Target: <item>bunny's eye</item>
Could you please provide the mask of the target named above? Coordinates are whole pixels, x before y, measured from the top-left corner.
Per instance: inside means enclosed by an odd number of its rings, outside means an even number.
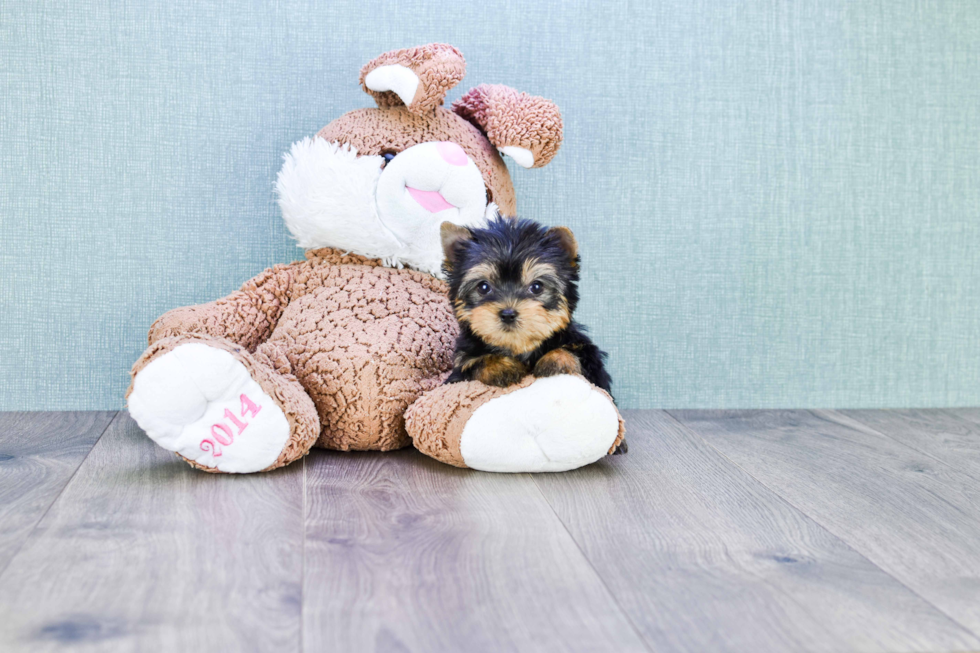
[[[396,154],[392,152],[386,152],[382,154],[382,156],[384,160],[384,164],[382,165],[386,165],[389,163],[395,158]]]

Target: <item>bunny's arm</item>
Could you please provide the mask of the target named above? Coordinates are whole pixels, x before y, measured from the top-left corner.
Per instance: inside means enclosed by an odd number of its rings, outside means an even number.
[[[290,290],[300,263],[277,265],[264,271],[244,284],[240,289],[224,297],[208,303],[174,309],[164,314],[154,322],[150,329],[148,338],[150,345],[162,338],[193,333],[228,339],[252,351],[270,336],[291,298]]]

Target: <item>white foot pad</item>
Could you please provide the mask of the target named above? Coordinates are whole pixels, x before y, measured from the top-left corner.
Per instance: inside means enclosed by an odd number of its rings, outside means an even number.
[[[612,401],[579,376],[561,375],[537,380],[527,387],[489,401],[474,412],[464,428],[460,442],[461,454],[467,466],[474,469],[496,472],[553,472],[574,469],[591,463],[605,456],[618,435],[618,415]]]
[[[262,470],[276,461],[289,437],[289,424],[283,412],[252,378],[246,368],[228,352],[200,343],[189,343],[180,346],[154,360],[137,374],[128,404],[130,414],[156,443],[204,466],[230,473],[244,473]]]

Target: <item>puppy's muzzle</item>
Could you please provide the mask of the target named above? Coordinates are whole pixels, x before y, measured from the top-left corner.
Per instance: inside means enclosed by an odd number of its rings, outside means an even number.
[[[518,312],[513,308],[503,308],[499,313],[499,317],[502,322],[507,325],[511,325],[515,323],[518,317]]]

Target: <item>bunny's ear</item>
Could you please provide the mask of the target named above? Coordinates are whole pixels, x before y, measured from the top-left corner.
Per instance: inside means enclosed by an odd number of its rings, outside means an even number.
[[[527,168],[544,166],[552,160],[561,144],[563,125],[558,107],[550,100],[525,93],[503,85],[484,85],[473,88],[451,106],[453,111],[481,128],[494,146],[521,166]]]
[[[465,76],[465,60],[459,50],[452,46],[444,44],[430,44],[413,48],[390,51],[374,59],[361,69],[360,80],[363,90],[373,96],[380,109],[404,105],[413,113],[422,114],[430,112],[443,103],[444,95]]]

